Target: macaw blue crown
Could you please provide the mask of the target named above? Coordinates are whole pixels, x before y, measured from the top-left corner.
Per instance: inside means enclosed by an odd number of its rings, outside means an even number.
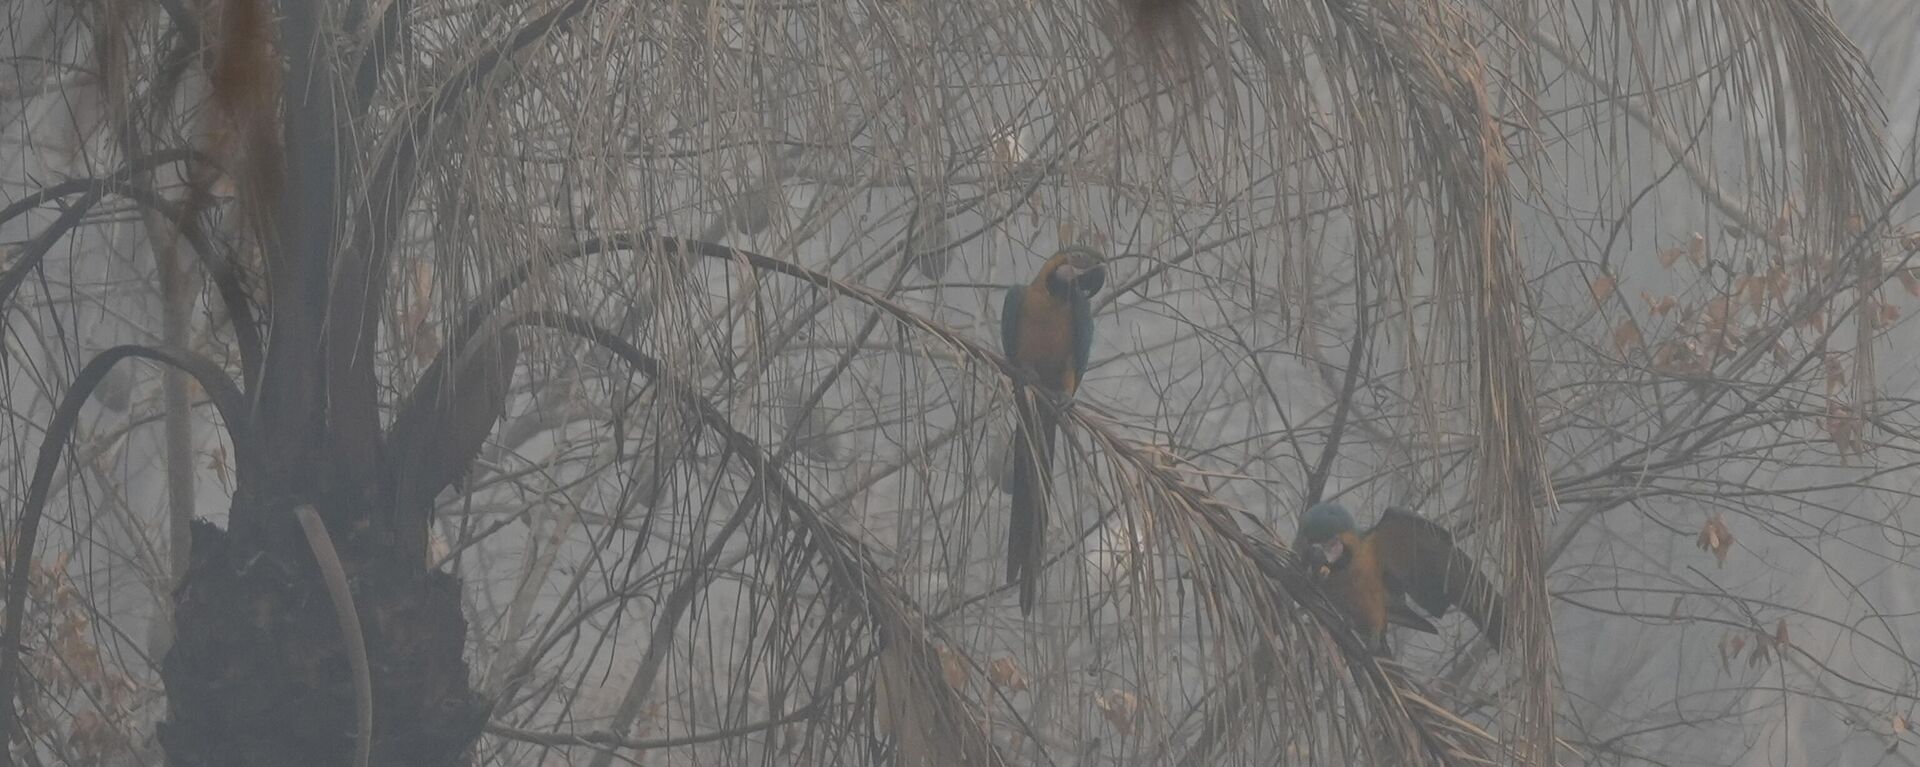
[[[1341,504],[1330,502],[1322,502],[1310,507],[1301,517],[1299,529],[1299,538],[1309,542],[1317,542],[1331,539],[1343,532],[1353,531],[1356,526],[1351,515]]]

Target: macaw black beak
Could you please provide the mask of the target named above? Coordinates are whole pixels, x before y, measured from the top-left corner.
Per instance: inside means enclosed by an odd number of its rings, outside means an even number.
[[[1320,577],[1328,577],[1331,573],[1332,564],[1339,562],[1344,552],[1344,544],[1337,538],[1325,542],[1312,544],[1312,549],[1318,561],[1315,570]]]
[[[1100,265],[1096,265],[1072,279],[1077,289],[1084,295],[1091,296],[1098,293],[1104,285],[1105,277],[1105,267]]]
[[[1050,290],[1063,298],[1072,295],[1088,297],[1096,293],[1104,286],[1105,276],[1105,269],[1102,264],[1095,262],[1090,265],[1082,267],[1065,262],[1053,268],[1048,278],[1048,285]]]

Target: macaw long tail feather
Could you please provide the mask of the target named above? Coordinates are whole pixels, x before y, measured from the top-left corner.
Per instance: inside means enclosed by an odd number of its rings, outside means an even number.
[[[1051,479],[1051,468],[1057,430],[1054,417],[1045,406],[1030,399],[1030,395],[1024,392],[1016,396],[1019,417],[1013,440],[1014,463],[1011,487],[1012,509],[1009,527],[1007,573],[1008,583],[1020,583],[1020,603],[1023,615],[1031,613],[1036,598],[1038,574],[1044,554],[1044,535],[1046,528],[1046,483]],[[1038,445],[1029,435],[1038,432]]]

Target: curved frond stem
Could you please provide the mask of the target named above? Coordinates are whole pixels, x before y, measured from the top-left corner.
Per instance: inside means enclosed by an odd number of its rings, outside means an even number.
[[[661,363],[612,332],[565,312],[532,312],[515,319],[511,325],[549,328],[570,333],[605,348],[697,414],[701,423],[747,464],[777,510],[810,542],[810,548],[826,568],[828,581],[836,585],[836,596],[857,605],[855,613],[873,624],[883,661],[892,659],[891,667],[906,676],[890,683],[910,685],[935,721],[927,722],[918,736],[953,740],[945,746],[965,763],[999,765],[1008,763],[964,699],[944,680],[926,621],[860,542],[831,521],[789,485],[773,463],[771,456],[751,438],[735,429],[725,415]]]
[[[245,403],[240,392],[217,364],[190,352],[137,345],[124,345],[102,351],[78,372],[47,427],[29,489],[21,509],[21,517],[8,569],[5,627],[0,628],[0,743],[9,742],[18,722],[14,704],[30,574],[39,527],[60,457],[76,426],[82,408],[114,365],[129,357],[147,358],[186,372],[199,382],[226,422],[226,429],[235,447],[237,473],[244,483],[250,476],[254,459]]]

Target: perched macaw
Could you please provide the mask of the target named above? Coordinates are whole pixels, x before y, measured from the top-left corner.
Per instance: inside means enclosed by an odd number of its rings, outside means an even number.
[[[1322,577],[1325,588],[1377,651],[1385,652],[1384,635],[1388,622],[1429,633],[1438,633],[1436,628],[1406,603],[1407,596],[1435,618],[1443,617],[1449,607],[1458,607],[1480,628],[1481,634],[1498,650],[1504,617],[1500,594],[1479,570],[1471,557],[1454,545],[1450,531],[1407,510],[1389,507],[1371,529],[1361,535],[1347,509],[1336,503],[1318,503],[1302,516],[1294,547],[1312,571]]]
[[[1046,519],[1044,483],[1050,480],[1058,417],[1050,404],[1030,395],[1021,384],[1032,384],[1069,398],[1075,393],[1088,364],[1093,335],[1091,297],[1104,286],[1105,268],[1097,250],[1082,246],[1066,246],[1050,258],[1027,286],[1008,289],[1004,300],[1001,320],[1002,348],[1011,363],[1025,374],[1025,381],[1016,380],[1015,397],[1018,421],[1012,445],[1013,475],[1009,486],[1012,508],[1008,542],[1007,578],[1021,584],[1020,603],[1023,614],[1030,613],[1036,596],[1037,575],[1043,558]]]

